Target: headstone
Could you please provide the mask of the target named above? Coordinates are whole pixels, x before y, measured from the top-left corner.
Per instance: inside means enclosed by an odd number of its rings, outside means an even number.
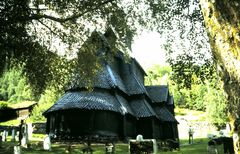
[[[143,136],[139,134],[138,136],[137,134],[136,140],[139,141],[143,141]]]
[[[21,132],[17,131],[15,137],[15,141],[19,141],[19,133]]]
[[[14,143],[16,135],[15,130],[13,127],[12,132],[12,136],[11,141],[13,141]]]
[[[237,132],[234,132],[233,135],[234,151],[236,153],[238,153],[239,149],[239,137]]]
[[[21,141],[21,145],[26,148],[27,148],[27,138],[25,134],[23,134],[23,137]]]
[[[227,132],[231,132],[231,127],[229,123],[227,123],[226,126],[226,130]]]
[[[113,143],[106,143],[105,148],[106,146],[106,154],[112,154],[116,151],[114,150],[115,148]]]
[[[27,126],[28,130],[27,129],[28,132],[28,139],[32,140],[30,139],[32,139],[33,128],[32,123],[29,123],[27,124],[28,128]]]
[[[21,150],[20,146],[14,146],[14,154],[21,154]]]
[[[46,135],[46,136],[43,141],[43,146],[44,150],[52,151],[51,150],[51,141],[49,135]]]
[[[7,141],[8,132],[5,130],[2,132],[2,141],[5,142]]]
[[[22,129],[23,133],[22,131],[23,136],[21,142],[21,144],[22,146],[27,148],[28,142],[29,142],[28,137],[28,130],[27,132],[28,128],[27,124],[24,124],[23,127],[23,131]]]
[[[155,139],[145,139],[141,141],[134,140],[130,140],[129,145],[129,146],[130,150],[129,148],[130,153],[147,153],[156,154],[157,152],[157,144]]]

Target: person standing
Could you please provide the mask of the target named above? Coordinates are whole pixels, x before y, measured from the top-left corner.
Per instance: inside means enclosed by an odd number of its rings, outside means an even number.
[[[19,127],[19,145],[21,145],[21,141],[23,137],[23,130],[24,120],[21,120]]]
[[[194,132],[192,126],[190,126],[188,131],[189,137],[189,144],[193,144],[193,134]]]

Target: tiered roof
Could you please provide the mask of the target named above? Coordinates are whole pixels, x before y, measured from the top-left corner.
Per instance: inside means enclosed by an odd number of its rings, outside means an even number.
[[[133,111],[129,105],[126,99],[121,96],[117,94],[112,94],[106,91],[100,90],[96,90],[92,91],[69,91],[64,94],[52,107],[45,112],[45,114],[47,114],[51,112],[64,110],[77,109],[85,109],[89,110],[93,109],[98,110],[106,110],[116,112],[118,112],[124,115],[124,114],[128,113],[132,115],[134,115]]]
[[[98,110],[105,110],[110,111],[117,112],[124,115],[126,114],[130,114],[138,118],[155,117],[164,121],[174,121],[175,119],[170,112],[169,112],[163,107],[152,108],[151,103],[158,103],[167,102],[169,94],[168,93],[168,86],[144,86],[144,77],[146,74],[145,72],[139,64],[134,58],[130,58],[130,62],[125,62],[123,57],[123,53],[119,52],[115,57],[115,61],[111,62],[103,61],[102,64],[102,68],[97,74],[96,79],[93,83],[93,91],[90,92],[85,90],[86,83],[79,74],[75,74],[72,82],[64,95],[48,110],[43,114],[45,115],[49,113],[61,110],[80,109],[84,109],[89,110],[93,109]],[[98,51],[104,52],[104,50],[102,49]],[[101,34],[100,38],[104,37]]]

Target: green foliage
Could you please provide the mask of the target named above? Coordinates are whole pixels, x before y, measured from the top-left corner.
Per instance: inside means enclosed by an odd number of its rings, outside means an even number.
[[[119,49],[123,51],[129,52],[131,47],[132,40],[135,34],[145,28],[153,30],[154,29],[160,32],[164,32],[164,27],[171,29],[173,24],[170,21],[188,7],[189,0],[180,0],[158,1],[154,0],[128,1],[102,0],[93,0],[89,1],[79,0],[55,1],[47,0],[43,1],[35,0],[4,0],[0,2],[0,37],[0,75],[4,69],[8,69],[13,65],[23,65],[23,71],[32,87],[39,94],[45,90],[49,84],[58,88],[62,89],[68,78],[68,75],[72,73],[71,69],[77,68],[81,69],[81,73],[86,74],[86,78],[91,78],[94,71],[98,70],[98,58],[95,54],[91,54],[96,50],[90,45],[82,46],[86,40],[90,37],[93,31],[104,32],[109,28],[113,29],[116,36],[114,42],[109,38],[107,38],[111,50]],[[91,63],[88,62],[89,57],[92,57]],[[72,62],[68,59],[74,59]],[[88,57],[83,59],[80,57]]]
[[[42,114],[54,104],[60,96],[62,94],[58,92],[60,91],[57,91],[53,88],[48,88],[41,96],[37,106],[35,106],[32,112],[32,113],[31,117],[30,117],[33,122],[43,122],[43,121],[45,122],[46,120],[44,116]]]
[[[191,76],[190,75],[191,84],[190,88],[185,86],[183,82],[179,82],[179,80],[172,80],[176,78],[171,77],[174,75],[176,76],[176,72],[174,72],[168,67],[156,66],[149,70],[148,71],[148,75],[145,80],[147,84],[151,85],[152,84],[156,85],[163,84],[169,84],[170,90],[174,96],[174,101],[176,106],[195,110],[206,111],[208,116],[209,121],[219,126],[223,124],[228,120],[227,111],[227,100],[222,86],[222,82],[218,76],[216,72],[214,72],[209,79],[205,78],[204,80],[193,72]],[[209,69],[204,70],[208,72]],[[182,76],[177,76],[180,78]],[[161,82],[164,80],[166,82]]]
[[[9,108],[8,107],[8,103],[3,101],[0,101],[0,110],[3,109]]]
[[[209,118],[211,122],[217,124],[215,125],[222,126],[227,120],[228,122],[228,110],[227,106],[228,102],[226,98],[226,95],[223,89],[222,85],[223,85],[222,81],[216,80],[211,83],[207,82],[206,81],[206,85],[208,86],[207,92],[205,95],[204,99],[208,101],[208,102],[205,103],[206,108],[206,112],[208,113]],[[216,85],[211,85],[211,84],[215,84]]]
[[[25,100],[32,100],[33,98],[33,97],[30,86],[27,84],[26,79],[22,74],[21,69],[17,70],[18,69],[11,69],[3,74],[2,78],[0,78],[0,100],[8,101],[10,103],[17,103],[21,102]]]
[[[164,66],[156,65],[154,66],[147,71],[147,76],[145,78],[145,85],[167,85],[169,81],[169,77],[171,73],[171,67],[167,66]]]
[[[240,112],[239,108],[240,104],[239,102],[240,90],[240,72],[239,68],[240,56],[239,44],[240,42],[239,35],[240,31],[239,26],[239,22],[240,16],[239,12],[240,8],[239,1],[235,0],[231,1],[226,0],[218,1],[214,1],[200,0],[200,4],[202,8],[202,12],[204,17],[206,28],[208,30],[211,46],[212,51],[216,61],[218,64],[221,74],[220,74],[223,79],[224,83],[224,89],[228,95],[228,110],[230,114],[231,119],[231,123],[238,118]]]

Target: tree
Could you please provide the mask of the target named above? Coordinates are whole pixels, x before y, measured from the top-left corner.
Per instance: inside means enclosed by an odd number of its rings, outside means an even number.
[[[30,85],[26,83],[26,77],[22,76],[21,71],[21,69],[12,69],[7,72],[6,71],[0,79],[0,100],[2,101],[6,101],[12,103],[18,103],[27,100],[34,100],[33,94],[32,94]]]
[[[148,76],[145,79],[145,83],[148,85],[164,84],[168,84],[171,92],[174,97],[174,101],[176,106],[190,109],[203,111],[207,112],[208,120],[217,126],[221,126],[225,125],[226,121],[228,121],[227,103],[226,95],[222,87],[222,82],[216,72],[212,74],[211,78],[203,80],[201,76],[197,76],[194,71],[190,77],[191,79],[191,88],[184,86],[184,82],[180,83],[171,76],[175,75],[169,66],[161,67],[163,66],[154,66],[147,71]]]
[[[239,42],[240,44],[239,34],[240,30],[239,29],[240,25],[239,24],[240,15],[239,12],[240,8],[239,1],[235,0],[231,1],[224,0],[220,1],[216,1],[200,0],[201,8],[203,14],[204,20],[208,33],[210,39],[211,49],[215,59],[218,63],[218,67],[224,82],[224,88],[228,95],[228,108],[233,120],[232,122],[233,124],[240,112],[239,107],[240,86],[239,85],[240,80],[239,59],[240,50]]]
[[[95,71],[98,61],[97,57],[93,57],[94,61],[86,64],[84,59],[77,59],[83,55],[87,57],[95,56],[92,52],[95,48],[91,46],[86,46],[83,50],[81,46],[94,30],[102,32],[111,27],[117,36],[116,43],[109,43],[111,47],[111,52],[117,49],[125,51],[129,50],[133,35],[137,32],[139,27],[143,27],[156,30],[162,34],[168,34],[168,42],[167,47],[174,47],[170,43],[175,43],[174,39],[180,39],[184,41],[177,45],[188,44],[184,50],[185,55],[189,55],[189,49],[197,49],[194,51],[205,51],[209,46],[203,42],[203,40],[210,41],[213,57],[221,69],[222,75],[225,82],[225,90],[228,92],[230,104],[229,109],[233,116],[236,109],[238,112],[240,86],[238,86],[240,73],[239,66],[239,2],[236,0],[229,1],[225,0],[221,1],[200,0],[200,8],[197,2],[190,0],[170,0],[166,1],[146,0],[125,1],[115,0],[93,0],[89,1],[79,0],[54,1],[46,0],[2,0],[0,4],[0,72],[14,65],[22,64],[24,68],[23,71],[28,78],[33,87],[40,92],[44,91],[48,84],[59,82],[62,84],[67,82],[66,80],[73,71],[73,67],[78,67],[80,72],[88,72]],[[59,58],[60,53],[57,47],[63,48],[68,54],[63,57]],[[201,57],[206,54],[195,54],[189,58],[196,57]],[[170,54],[179,48],[170,48]],[[205,32],[204,24],[208,30],[208,36]],[[182,20],[190,21],[189,24],[181,22]],[[69,63],[68,59],[74,59]],[[193,3],[195,7],[190,7]],[[61,76],[67,75],[66,78]],[[57,88],[59,84],[55,84]]]
[[[112,52],[118,49],[125,51],[129,51],[131,42],[134,35],[141,27],[152,29],[158,25],[166,25],[171,26],[170,20],[174,14],[179,14],[182,9],[177,7],[179,3],[183,7],[187,6],[187,2],[183,0],[158,1],[152,0],[120,1],[121,0],[93,0],[89,1],[79,0],[56,1],[44,0],[4,0],[0,2],[0,48],[1,52],[0,57],[0,72],[14,65],[23,64],[23,72],[28,78],[30,83],[38,92],[42,92],[46,88],[48,84],[57,82],[66,83],[67,75],[62,82],[58,77],[61,72],[68,75],[72,73],[72,68],[76,67],[80,69],[81,73],[95,71],[99,59],[91,52],[96,49],[90,45],[83,48],[82,45],[92,33],[94,31],[104,32],[106,29],[111,28],[117,36],[115,42],[108,41]],[[85,59],[79,59],[82,55],[93,58],[92,63],[86,63]],[[59,55],[64,55],[64,57],[59,58]],[[92,76],[86,74],[86,78]],[[53,67],[56,63],[59,64]],[[64,66],[63,71],[61,66]],[[75,59],[70,61],[68,59]]]
[[[44,92],[45,93],[41,94],[39,101],[37,106],[35,106],[30,117],[31,120],[35,122],[41,122],[46,121],[46,119],[42,114],[54,104],[57,100],[58,99],[61,97],[59,96],[63,93],[59,93],[56,89],[52,87],[48,87]]]
[[[170,66],[166,66],[154,65],[154,66],[148,69],[147,72],[147,76],[145,78],[145,85],[167,85],[169,81],[169,79],[171,72],[171,68]]]

